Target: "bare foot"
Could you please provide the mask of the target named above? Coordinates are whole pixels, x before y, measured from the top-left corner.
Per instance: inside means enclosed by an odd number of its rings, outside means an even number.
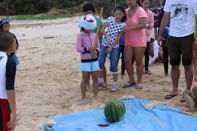
[[[86,97],[82,97],[82,101],[86,101],[88,99]]]

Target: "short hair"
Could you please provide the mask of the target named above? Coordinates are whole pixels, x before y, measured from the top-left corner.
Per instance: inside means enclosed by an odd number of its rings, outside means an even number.
[[[88,11],[93,11],[94,14],[95,10],[95,9],[92,3],[88,3],[83,6],[83,11],[84,13]]]
[[[0,32],[0,49],[1,51],[5,51],[5,50],[9,49],[10,45],[14,42],[15,39],[13,34],[9,32]]]

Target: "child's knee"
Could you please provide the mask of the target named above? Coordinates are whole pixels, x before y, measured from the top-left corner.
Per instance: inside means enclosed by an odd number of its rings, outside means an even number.
[[[83,78],[82,80],[83,84],[88,84],[89,82],[89,78]]]

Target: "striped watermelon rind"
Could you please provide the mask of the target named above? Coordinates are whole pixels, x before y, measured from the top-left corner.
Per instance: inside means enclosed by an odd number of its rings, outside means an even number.
[[[117,99],[112,99],[110,100],[105,104],[104,113],[107,120],[112,123],[117,122],[123,119],[124,119],[125,113],[126,113],[126,109],[124,104],[121,100]]]

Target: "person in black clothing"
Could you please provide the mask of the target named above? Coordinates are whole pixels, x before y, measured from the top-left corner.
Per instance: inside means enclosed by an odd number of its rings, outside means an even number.
[[[163,54],[163,58],[164,70],[166,77],[168,74],[168,50],[167,39],[169,31],[170,19],[169,21],[166,28],[165,29],[165,30],[162,36],[163,37],[162,44]],[[164,14],[164,12],[163,7],[160,11],[159,15],[158,16],[159,22],[159,26],[160,28],[160,24]]]
[[[0,31],[3,32],[10,32],[10,20],[4,19],[3,18],[0,22]],[[15,62],[17,64],[15,65],[19,65],[19,61],[17,55],[16,57],[16,52],[13,52],[11,55],[11,56]],[[16,41],[16,45],[17,45],[16,49],[18,50],[19,46],[18,40],[17,40],[16,36],[12,33]]]

